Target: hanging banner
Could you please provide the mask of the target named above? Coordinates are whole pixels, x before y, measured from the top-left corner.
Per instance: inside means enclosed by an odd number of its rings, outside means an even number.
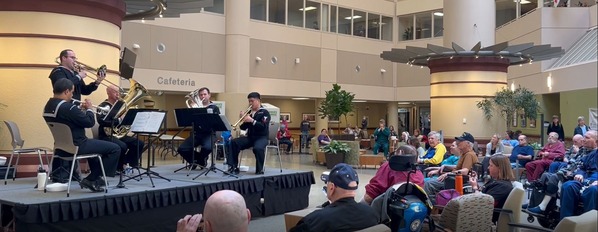
[[[588,118],[589,123],[589,127],[594,130],[598,129],[598,108],[589,108],[589,120]]]

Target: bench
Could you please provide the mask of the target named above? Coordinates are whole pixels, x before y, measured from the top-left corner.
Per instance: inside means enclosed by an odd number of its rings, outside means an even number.
[[[359,165],[360,169],[362,166],[373,165],[375,169],[377,167],[375,166],[380,166],[383,162],[385,160],[383,155],[375,155],[369,154],[359,155]]]

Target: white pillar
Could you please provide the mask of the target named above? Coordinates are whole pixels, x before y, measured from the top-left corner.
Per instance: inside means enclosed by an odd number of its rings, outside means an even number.
[[[482,47],[490,46],[495,44],[496,12],[495,0],[444,0],[444,19],[443,28],[444,26],[443,45],[446,47],[452,47],[452,41],[465,49],[469,50],[476,44],[481,41]]]

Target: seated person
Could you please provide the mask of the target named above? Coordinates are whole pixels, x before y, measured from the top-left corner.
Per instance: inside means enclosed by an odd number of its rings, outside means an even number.
[[[563,168],[567,167],[569,162],[574,163],[577,157],[583,153],[588,152],[582,147],[583,136],[579,134],[577,134],[572,138],[573,144],[565,153],[564,157],[562,161],[555,161],[551,163],[549,167],[548,172],[553,173],[555,173]]]
[[[355,133],[351,126],[351,124],[348,124],[346,128],[343,132],[343,134],[351,134],[351,135]]]
[[[425,149],[421,147],[421,144],[418,138],[412,136],[409,140],[409,145],[415,147],[417,152],[418,158],[420,158],[424,157],[425,153],[426,153]]]
[[[524,135],[519,135],[518,139],[519,143],[519,144],[514,147],[511,154],[509,158],[510,159],[511,167],[514,168],[525,167],[526,163],[530,161],[533,157],[534,152],[532,147],[527,144],[527,137]],[[517,164],[517,159],[519,163],[519,167]]]
[[[327,129],[322,129],[320,134],[317,139],[320,146],[324,146],[330,144],[331,140],[327,133]]]
[[[453,171],[449,172],[452,173],[459,173],[459,172],[463,175],[467,175],[472,168],[474,164],[478,162],[478,158],[473,150],[474,138],[470,133],[464,132],[462,136],[455,138],[457,142],[458,154],[460,154],[459,162]],[[444,173],[440,175],[437,179],[425,182],[425,187],[423,188],[433,202],[435,199],[435,195],[440,191],[444,189],[444,181],[449,173]]]
[[[559,141],[559,135],[555,132],[550,132],[548,139],[548,143],[538,153],[538,158],[541,158],[530,162],[525,165],[527,176],[527,180],[530,182],[537,180],[542,174],[550,165],[555,159],[563,159],[565,151],[563,142]]]
[[[279,142],[279,144],[287,144],[285,153],[290,155],[290,151],[293,145],[293,143],[291,140],[291,134],[287,127],[285,125],[284,128],[281,124],[281,126],[277,133],[277,138]]]
[[[250,222],[251,216],[250,210],[246,206],[244,198],[237,192],[229,190],[220,190],[209,197],[205,205],[203,214],[187,215],[179,220],[177,223],[177,232],[194,232],[199,231],[198,229],[203,216],[203,231],[210,232],[224,231],[229,232],[244,232],[248,231],[248,226]]]
[[[517,134],[510,130],[507,130],[505,133],[505,139],[502,140],[501,142],[502,142],[504,146],[510,146],[514,148],[515,147],[519,144],[519,141],[516,139],[520,136],[521,132]]]
[[[434,179],[443,172],[449,172],[455,169],[458,163],[459,159],[461,155],[457,145],[457,141],[454,141],[451,145],[449,149],[451,154],[448,158],[442,161],[440,167],[429,167],[425,169],[429,178],[425,178],[425,182],[431,179]]]
[[[483,193],[490,195],[494,198],[494,208],[502,208],[508,196],[513,188],[512,182],[514,179],[512,171],[510,167],[509,159],[505,156],[501,155],[495,155],[490,158],[488,170],[489,174],[491,178],[486,182],[482,188],[478,185],[476,173],[472,172],[469,182],[475,192],[481,191]],[[497,221],[500,213],[493,213],[493,222]]]
[[[494,134],[491,139],[491,140],[486,146],[486,152],[485,156],[488,157],[492,155],[499,154],[503,154],[504,150],[504,147],[502,143],[500,143],[500,135],[498,134]]]
[[[364,229],[378,224],[379,219],[375,211],[369,206],[359,203],[354,200],[359,181],[358,176],[352,167],[344,163],[339,163],[330,172],[326,185],[326,193],[330,203],[326,206],[307,215],[298,222],[296,226],[290,229],[291,232],[304,231],[318,232],[343,231],[352,231]]]
[[[384,162],[377,171],[375,175],[365,187],[366,193],[364,196],[364,201],[369,204],[378,196],[382,194],[389,188],[394,185],[399,183],[406,182],[409,171],[395,171],[391,169],[388,162]],[[413,146],[407,145],[401,145],[395,152],[391,152],[389,158],[395,155],[415,155],[416,151]],[[423,188],[424,184],[424,177],[421,171],[417,169],[416,173],[412,173],[410,176],[410,182],[418,185]]]
[[[435,166],[440,164],[444,158],[444,156],[446,152],[446,147],[441,142],[440,134],[435,131],[433,131],[428,134],[427,140],[430,146],[431,147],[427,150],[426,154],[422,159],[418,159],[418,162],[421,163]]]

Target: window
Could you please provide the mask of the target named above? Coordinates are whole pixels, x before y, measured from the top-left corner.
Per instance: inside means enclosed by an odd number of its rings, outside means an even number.
[[[437,11],[433,13],[434,22],[434,26],[433,37],[438,37],[443,36],[443,12]]]
[[[502,25],[516,18],[516,12],[517,14],[516,7],[517,3],[512,0],[508,0],[510,1],[497,1],[496,4],[496,25],[497,27]]]
[[[277,23],[281,24],[285,24],[286,14],[286,9],[285,0],[269,0],[268,9],[269,16],[268,21],[269,22]]]
[[[330,31],[330,8],[328,4],[322,4],[321,12],[322,18],[321,29],[324,31]]]
[[[409,40],[413,40],[413,15],[409,15],[407,16],[403,16],[399,17],[399,31],[400,35],[399,40],[402,41]]]
[[[427,13],[423,13],[419,14],[416,15],[416,29],[415,31],[416,39],[429,38],[431,38],[432,29],[431,27],[432,25],[431,14],[432,13],[428,12]]]
[[[380,24],[380,28],[382,39],[388,41],[392,41],[393,29],[393,18],[391,17],[382,16],[382,21]]]
[[[361,11],[358,11],[354,10],[353,13],[352,17],[351,17],[353,21],[353,35],[362,37],[366,37],[366,29],[367,31],[366,25],[367,27],[366,18],[366,13]]]
[[[305,11],[304,9],[305,15],[305,27],[311,29],[320,30],[320,24],[321,26],[320,19],[320,3],[315,2],[311,1],[306,1],[305,4]]]
[[[210,12],[221,14],[224,14],[224,0],[213,0],[213,5],[212,7],[208,7],[204,8],[205,11]]]
[[[337,7],[335,6],[330,6],[330,32],[337,32]]]
[[[304,5],[303,0],[289,0],[288,3],[288,20],[287,24],[291,26],[303,27],[303,21]]]
[[[251,0],[250,5],[250,18],[256,20],[266,21],[266,9],[267,11],[266,4],[266,0]]]
[[[368,38],[379,39],[380,21],[380,15],[374,14],[369,13],[367,16],[368,16],[367,31],[367,36]]]
[[[350,35],[351,33],[352,11],[351,9],[343,8],[339,7],[338,10],[338,33]]]

